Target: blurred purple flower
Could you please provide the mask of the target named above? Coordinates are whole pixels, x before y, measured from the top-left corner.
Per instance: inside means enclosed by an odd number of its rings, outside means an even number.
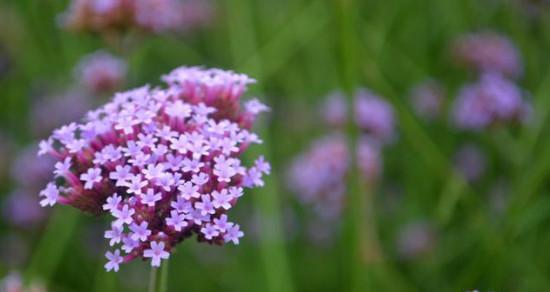
[[[367,89],[360,89],[356,91],[354,104],[355,120],[357,124],[366,134],[384,144],[392,142],[395,137],[394,114],[392,106],[387,102]]]
[[[494,32],[489,32],[470,33],[459,37],[452,43],[452,52],[456,62],[479,72],[483,72],[488,71],[501,73],[510,78],[517,78],[523,73],[522,64],[518,50],[512,42],[504,36]]]
[[[345,186],[345,177],[349,167],[350,159],[350,154],[344,136],[340,134],[333,134],[314,142],[310,149],[296,158],[293,162],[290,169],[288,178],[289,186],[298,196],[299,200],[308,205],[312,205],[316,216],[330,220],[337,219],[340,215],[344,200]]]
[[[172,31],[183,32],[207,25],[214,19],[214,5],[212,1],[200,0],[73,0],[68,10],[60,16],[62,25],[72,30],[108,33],[114,31],[136,29],[156,33],[168,32]]]
[[[437,239],[436,232],[431,224],[421,221],[409,223],[402,227],[399,231],[396,244],[398,253],[405,259],[415,259],[426,255],[432,251],[436,247]]]
[[[126,79],[127,67],[126,62],[104,51],[98,51],[83,57],[77,66],[75,72],[77,78],[84,87],[94,93],[108,93],[120,88]]]
[[[421,83],[417,85],[411,90],[410,97],[411,102],[415,111],[417,115],[427,120],[432,120],[440,116],[443,109],[443,104],[446,98],[445,96],[445,92],[441,85],[437,82],[433,80],[429,80]]]
[[[11,170],[11,175],[13,179],[19,187],[33,191],[42,188],[46,182],[50,179],[51,173],[55,160],[49,157],[41,157],[37,158],[36,153],[38,149],[37,144],[28,146],[19,152],[15,158]]]
[[[270,172],[270,167],[261,156],[252,167],[247,168],[241,165],[240,155],[252,144],[261,142],[257,135],[248,131],[261,111],[240,108],[240,98],[254,80],[245,75],[217,69],[205,69],[194,67],[180,67],[162,78],[168,85],[166,89],[143,87],[116,94],[111,102],[87,114],[82,124],[71,123],[55,130],[50,138],[40,143],[39,154],[49,154],[57,159],[55,178],[40,194],[44,205],[57,198],[57,203],[69,205],[93,214],[109,213],[112,217],[111,229],[104,234],[115,249],[106,254],[109,261],[104,267],[108,270],[118,270],[118,265],[140,257],[151,258],[152,266],[159,266],[161,260],[169,258],[169,253],[178,243],[196,233],[200,241],[221,245],[229,242],[238,243],[243,234],[238,224],[218,219],[236,204],[245,187],[263,186],[262,176]],[[120,249],[127,253],[121,257]],[[256,110],[261,104],[256,101]]]
[[[529,104],[523,100],[521,89],[498,74],[492,73],[484,73],[477,83],[467,85],[462,88],[454,103],[453,116],[454,122],[457,127],[470,130],[482,130],[494,124],[501,123],[519,121],[523,121],[529,108]]]
[[[326,99],[321,109],[323,120],[329,125],[335,127],[344,127],[348,119],[348,108],[347,103],[345,97],[341,91],[337,91],[330,94]]]
[[[32,281],[26,285],[19,273],[15,272],[11,272],[0,281],[0,291],[5,292],[46,292],[47,290],[45,286],[39,281],[35,280]]]
[[[2,213],[7,222],[21,228],[32,228],[43,220],[46,214],[45,210],[39,206],[37,196],[36,198],[36,193],[22,189],[17,189],[4,198],[3,199]]]
[[[30,123],[34,136],[40,138],[44,137],[57,127],[64,124],[77,119],[82,116],[85,112],[91,108],[92,98],[80,89],[71,89],[58,95],[44,97],[32,104],[30,119]]]
[[[361,137],[358,142],[356,150],[356,157],[358,166],[360,171],[363,178],[369,182],[373,182],[377,180],[381,175],[383,164],[380,146],[377,142],[368,137]]]
[[[485,154],[477,147],[472,144],[466,144],[461,147],[455,154],[454,158],[455,166],[462,176],[469,182],[474,182],[478,180],[482,177],[485,172],[487,163]]]

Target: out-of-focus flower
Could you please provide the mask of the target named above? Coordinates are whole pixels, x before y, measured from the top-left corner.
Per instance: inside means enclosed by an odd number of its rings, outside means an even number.
[[[34,190],[42,188],[44,183],[48,181],[51,175],[51,170],[54,165],[55,160],[50,157],[36,157],[37,144],[28,146],[19,152],[14,160],[11,172],[12,179],[22,188]]]
[[[417,115],[427,120],[432,120],[440,116],[445,99],[445,92],[441,85],[437,82],[433,80],[429,80],[419,84],[412,89],[410,95],[410,99],[414,109]]]
[[[397,252],[403,257],[407,259],[413,259],[421,257],[425,255],[434,249],[437,241],[436,233],[433,227],[427,222],[420,221],[418,222],[414,222],[407,224],[400,229],[397,239]]]
[[[7,196],[2,199],[2,214],[6,221],[21,228],[31,228],[42,222],[46,214],[45,210],[38,206],[39,199],[35,196],[50,178],[51,174],[51,170],[54,166],[55,160],[49,157],[36,157],[37,145],[31,145],[18,152],[11,166],[11,177],[18,187]]]
[[[523,100],[521,89],[513,83],[507,80],[498,74],[490,73],[484,73],[477,83],[467,85],[462,88],[454,104],[453,115],[454,122],[457,127],[470,130],[482,130],[494,124],[518,121],[523,121],[530,106]]]
[[[380,146],[377,142],[368,137],[361,137],[358,142],[356,150],[356,154],[357,164],[363,178],[370,182],[376,181],[381,175],[383,164]]]
[[[346,100],[341,91],[337,91],[330,94],[327,98],[321,109],[322,116],[325,122],[329,125],[335,127],[341,127],[345,125],[348,119],[348,112]]]
[[[73,30],[82,31],[104,32],[136,29],[156,33],[172,31],[187,31],[204,26],[212,20],[214,15],[214,9],[212,1],[196,0],[73,0],[69,9],[61,17],[63,25]]]
[[[312,205],[314,211],[318,217],[328,220],[333,220],[339,217],[343,206],[345,190],[345,177],[349,167],[350,159],[350,153],[344,137],[339,134],[332,134],[313,143],[310,149],[296,158],[292,164],[289,173],[289,187],[297,194],[300,201],[308,205]]]
[[[137,0],[135,3],[135,21],[137,25],[149,31],[157,33],[165,31],[185,31],[204,26],[210,22],[213,18],[214,11],[211,1],[195,0]]]
[[[77,78],[84,87],[94,93],[108,93],[120,88],[126,79],[127,67],[126,62],[104,51],[98,51],[86,56],[80,61],[76,68],[75,74]]]
[[[38,200],[35,193],[31,193],[28,191],[23,189],[19,189],[12,192],[6,197],[3,200],[3,217],[10,223],[21,228],[29,228],[33,227],[44,219],[46,213],[38,204]]]
[[[5,292],[46,292],[47,290],[45,286],[39,281],[33,281],[27,286],[25,286],[22,278],[19,273],[15,272],[10,272],[6,277],[1,280],[0,285],[0,291]]]
[[[512,42],[504,36],[494,32],[481,32],[477,33],[471,33],[458,37],[452,44],[452,52],[456,62],[479,72],[484,72],[488,71],[501,73],[510,78],[517,78],[523,73],[522,64],[518,50]]]
[[[394,114],[392,106],[387,102],[367,89],[361,89],[356,91],[354,104],[355,120],[358,126],[368,135],[372,138],[379,141],[384,144],[391,142],[395,138],[394,119]]]
[[[486,158],[483,152],[477,147],[472,144],[466,144],[461,147],[456,153],[454,157],[455,167],[466,180],[470,182],[474,182],[478,180],[482,177],[485,172],[487,163]]]
[[[54,129],[64,124],[77,119],[82,116],[85,112],[91,108],[92,98],[80,89],[71,89],[57,95],[51,96],[46,96],[32,104],[30,119],[30,125],[35,136],[41,138],[49,134]]]
[[[270,165],[261,156],[249,169],[241,165],[240,155],[252,144],[261,142],[257,135],[249,131],[258,114],[267,107],[254,106],[241,108],[240,98],[254,80],[245,75],[217,69],[204,69],[196,67],[180,67],[162,78],[168,85],[166,89],[143,87],[116,94],[111,102],[96,110],[90,111],[82,124],[72,123],[57,129],[50,138],[41,142],[39,154],[49,154],[58,160],[55,166],[55,178],[40,194],[42,205],[65,204],[93,214],[109,213],[113,218],[110,228],[104,235],[116,249],[105,254],[109,262],[104,266],[108,270],[118,270],[119,264],[141,257],[150,258],[152,266],[159,266],[161,261],[169,257],[169,253],[178,243],[196,233],[200,241],[221,245],[229,242],[238,243],[243,234],[238,224],[229,221],[226,214],[243,194],[245,188],[263,186],[262,176],[270,172]]]

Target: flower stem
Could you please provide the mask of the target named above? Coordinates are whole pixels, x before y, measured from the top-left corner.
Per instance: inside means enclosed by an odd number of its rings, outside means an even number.
[[[164,261],[161,267],[159,268],[152,267],[151,269],[149,281],[148,292],[166,292],[168,285],[168,279],[169,261]]]
[[[157,284],[157,274],[159,269],[154,267],[151,267],[150,275],[149,280],[148,292],[155,292]]]
[[[167,259],[163,264],[160,270],[160,273],[159,286],[157,291],[160,292],[165,292],[167,291],[168,283],[168,276],[169,266],[169,262]]]

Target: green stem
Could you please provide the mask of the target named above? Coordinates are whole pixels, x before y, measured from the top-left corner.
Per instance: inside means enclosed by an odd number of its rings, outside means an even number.
[[[168,276],[169,266],[169,262],[168,260],[164,262],[160,270],[160,275],[159,286],[157,291],[160,292],[165,292],[167,291],[168,283]]]
[[[151,267],[150,275],[149,280],[148,292],[155,292],[157,284],[157,274],[159,271],[159,269],[154,267]]]
[[[168,279],[169,261],[164,261],[161,267],[159,268],[152,267],[151,269],[148,290],[148,292],[166,292],[168,285]]]

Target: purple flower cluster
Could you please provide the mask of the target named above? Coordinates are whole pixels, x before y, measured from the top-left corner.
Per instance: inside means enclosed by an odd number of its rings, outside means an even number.
[[[493,73],[486,73],[481,76],[479,82],[472,84],[468,84],[461,89],[454,105],[453,119],[457,127],[464,129],[475,130],[479,130],[484,129],[494,124],[515,121],[522,121],[528,113],[530,106],[523,98],[521,89],[501,75]]]
[[[345,177],[349,169],[350,159],[349,149],[344,136],[340,134],[336,133],[323,138],[313,143],[310,149],[296,158],[292,164],[289,173],[289,186],[298,196],[302,203],[313,206],[314,211],[316,215],[325,220],[333,220],[339,217],[343,206],[346,187]]]
[[[17,187],[4,198],[2,202],[2,214],[7,222],[21,228],[30,228],[34,227],[42,221],[46,214],[45,210],[38,206],[38,199],[36,195],[51,176],[51,169],[55,163],[53,158],[45,157],[36,158],[37,145],[32,145],[24,148],[15,155],[15,158],[11,166],[11,178]]]
[[[355,124],[362,132],[355,148],[355,153],[352,153],[341,128],[346,124],[349,116],[345,99],[342,93],[336,92],[329,95],[321,110],[321,114],[327,124],[335,128],[333,133],[314,142],[309,149],[294,159],[289,170],[288,183],[291,190],[298,195],[300,201],[304,204],[313,206],[315,217],[322,222],[332,225],[339,219],[345,203],[346,181],[346,176],[350,168],[351,159],[355,159],[362,178],[369,183],[374,183],[380,178],[383,166],[382,147],[393,140],[395,136],[393,110],[391,105],[364,88],[356,91],[354,103],[355,117]],[[313,238],[320,238],[327,234],[327,229],[322,232],[312,224],[310,232]]]
[[[77,66],[75,72],[76,77],[85,88],[94,93],[108,93],[120,88],[126,79],[127,67],[126,62],[104,51],[98,51],[84,57]]]
[[[409,96],[414,109],[417,115],[427,120],[433,120],[440,116],[442,112],[444,103],[446,98],[444,89],[439,83],[433,80],[429,80],[421,83],[413,87]]]
[[[394,115],[392,106],[374,93],[367,89],[361,89],[356,91],[354,104],[355,118],[356,124],[371,138],[384,144],[392,142],[395,137]]]
[[[494,72],[502,74],[510,78],[518,78],[522,73],[523,69],[518,50],[512,42],[504,36],[493,32],[481,32],[477,33],[471,33],[459,37],[452,43],[452,52],[456,61],[461,64],[478,72]]]
[[[62,15],[62,24],[70,29],[79,31],[83,30],[97,32],[106,32],[124,30],[135,29],[156,33],[160,33],[170,31],[183,31],[208,24],[213,17],[213,5],[211,1],[199,0],[72,0],[69,10]]]
[[[50,138],[40,143],[40,154],[49,154],[56,158],[55,177],[40,194],[42,206],[52,206],[58,203],[70,205],[93,214],[109,213],[113,220],[105,235],[114,250],[107,252],[106,270],[118,270],[119,264],[141,257],[151,259],[151,266],[159,266],[161,261],[168,258],[175,245],[194,234],[202,241],[219,245],[230,242],[237,244],[243,235],[238,224],[229,221],[226,214],[243,194],[243,188],[263,186],[262,175],[270,173],[270,166],[261,156],[249,169],[241,164],[240,156],[252,143],[262,143],[257,135],[249,131],[258,114],[269,109],[257,100],[247,101],[242,108],[239,102],[248,85],[256,81],[244,75],[217,69],[204,69],[196,67],[181,67],[162,77],[168,88],[151,88],[147,86],[116,94],[111,102],[96,110],[90,111],[82,124],[72,123],[55,130]]]

